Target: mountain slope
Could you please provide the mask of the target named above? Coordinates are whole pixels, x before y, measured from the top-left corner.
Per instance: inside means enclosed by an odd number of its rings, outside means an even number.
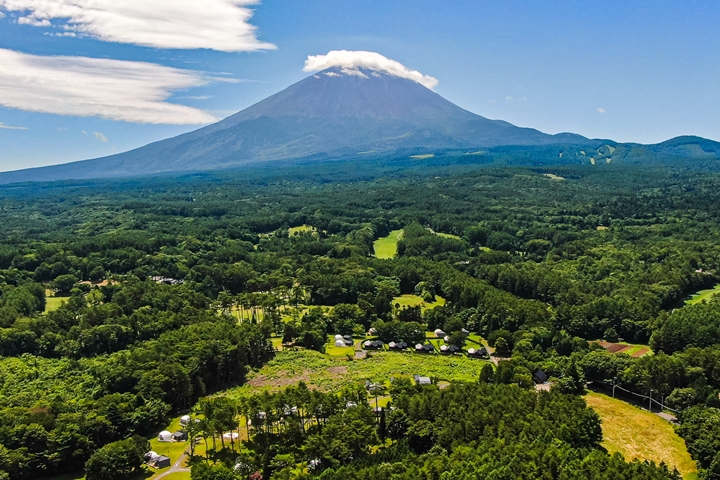
[[[367,69],[359,69],[350,73],[339,68],[332,68],[311,76],[260,102],[217,123],[183,135],[154,143],[128,152],[98,159],[0,174],[0,182],[116,177],[178,171],[206,170],[246,165],[251,163],[312,157],[329,158],[351,155],[364,151],[390,152],[405,149],[437,149],[490,147],[504,145],[584,144],[590,142],[584,137],[572,134],[548,135],[533,129],[517,127],[509,123],[485,118],[462,109],[414,81]]]

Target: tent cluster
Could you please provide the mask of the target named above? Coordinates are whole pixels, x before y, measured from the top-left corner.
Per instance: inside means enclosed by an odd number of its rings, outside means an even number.
[[[158,469],[163,468],[170,467],[171,462],[169,457],[160,455],[153,451],[145,453],[144,458],[145,462],[150,466]]]
[[[382,349],[384,345],[383,341],[378,340],[372,341],[368,340],[363,343],[363,348],[368,349],[375,349],[373,350]]]
[[[444,354],[453,354],[461,351],[461,348],[458,347],[454,345],[442,345],[440,348],[440,352]]]
[[[467,351],[468,357],[475,358],[484,358],[488,357],[488,353],[485,347],[483,347],[479,349],[469,348]]]
[[[348,335],[342,336],[344,335],[337,334],[334,338],[334,343],[336,347],[338,347],[353,346],[354,344],[352,336]]]
[[[421,344],[419,343],[415,345],[415,351],[418,353],[430,353],[434,352],[434,348],[432,344]]]
[[[402,351],[408,348],[408,344],[403,341],[399,341],[401,342],[390,342],[387,347],[391,350],[400,351]]]

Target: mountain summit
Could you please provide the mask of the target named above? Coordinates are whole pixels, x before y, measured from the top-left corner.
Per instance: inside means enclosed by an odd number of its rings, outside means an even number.
[[[321,71],[254,105],[217,123],[186,134],[158,142],[124,153],[102,158],[0,174],[0,183],[33,180],[48,180],[115,177],[181,171],[193,171],[233,167],[268,161],[308,158],[334,158],[370,151],[381,153],[405,149],[440,149],[490,147],[504,145],[582,144],[588,141],[585,137],[572,134],[548,135],[534,129],[517,127],[507,122],[488,119],[465,110],[448,101],[416,80],[396,75],[380,69],[334,66]]]

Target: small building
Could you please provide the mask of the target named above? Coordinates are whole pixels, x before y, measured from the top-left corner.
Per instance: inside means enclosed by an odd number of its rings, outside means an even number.
[[[363,343],[363,347],[366,349],[377,350],[382,348],[384,344],[383,342],[379,340],[371,341],[368,340]]]
[[[160,455],[157,458],[152,465],[156,468],[160,469],[170,467],[171,465],[171,461],[169,457]]]
[[[178,431],[174,433],[173,433],[172,437],[174,441],[182,442],[187,441],[188,437],[187,433],[183,431]]]
[[[161,442],[172,442],[173,440],[173,434],[170,432],[165,430],[165,431],[160,432],[158,436],[158,441]]]
[[[344,341],[342,340],[335,340],[334,346],[335,345],[337,347],[344,347],[346,346]]]
[[[446,333],[442,330],[438,328],[434,331],[434,335],[438,338],[442,338],[446,336]]]
[[[539,383],[544,383],[548,380],[548,376],[543,370],[539,369],[538,370],[534,372],[533,376],[535,380]]]
[[[191,418],[189,415],[185,415],[181,417],[179,423],[181,426],[185,426],[189,424],[191,420]]]
[[[419,385],[431,385],[432,383],[430,377],[417,375],[414,375],[414,379],[416,384]]]

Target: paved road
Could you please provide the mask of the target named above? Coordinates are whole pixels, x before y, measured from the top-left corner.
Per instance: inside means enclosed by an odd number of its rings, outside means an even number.
[[[185,467],[183,466],[187,457],[187,452],[183,452],[183,453],[174,463],[169,470],[154,478],[151,480],[159,480],[173,473],[178,472],[191,472],[190,468]]]

